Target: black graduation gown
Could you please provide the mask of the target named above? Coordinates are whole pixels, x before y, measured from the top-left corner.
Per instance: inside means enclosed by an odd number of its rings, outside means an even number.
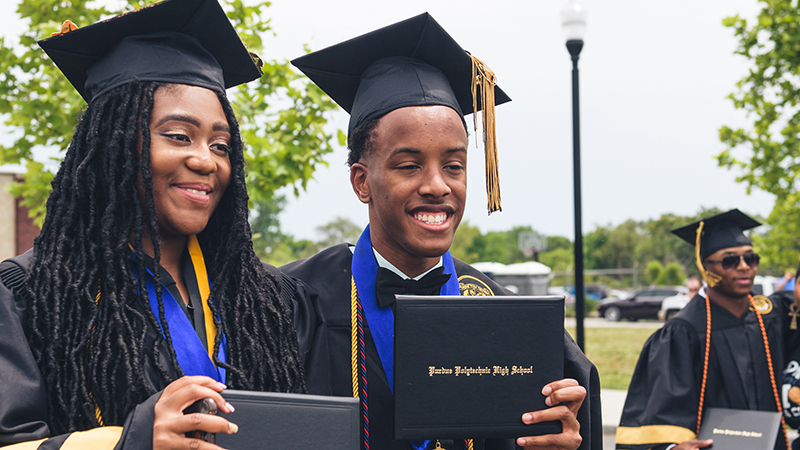
[[[152,448],[152,435],[155,405],[165,387],[155,367],[149,361],[145,363],[144,372],[149,383],[148,390],[152,395],[130,411],[122,427],[102,427],[84,432],[52,436],[47,421],[47,410],[46,387],[29,347],[26,335],[27,304],[22,296],[15,296],[10,289],[23,278],[31,263],[33,251],[28,252],[0,263],[0,325],[0,446],[29,441],[44,440],[39,449],[58,449],[67,440],[78,448],[141,450]],[[162,339],[160,351],[160,364],[169,371],[172,378],[177,376],[166,358],[168,351],[166,344]],[[196,283],[188,281],[187,286],[194,304],[199,305],[193,299],[200,298]],[[159,330],[150,328],[146,331],[148,342],[153,343],[158,336]],[[173,291],[174,285],[169,283],[168,275],[162,268],[162,277],[167,288]],[[202,322],[195,316],[196,331],[203,337]],[[193,270],[189,258],[184,258],[183,271]],[[281,275],[273,266],[266,267],[280,279]],[[149,305],[136,304],[142,314]],[[177,300],[180,296],[175,290],[173,294]],[[195,308],[199,313],[202,318],[202,308]]]
[[[770,298],[775,303],[782,303],[787,311],[783,322],[784,344],[785,342],[784,357],[785,365],[781,368],[783,372],[780,376],[782,385],[780,389],[784,410],[784,415],[787,425],[796,428],[800,428],[800,402],[796,402],[800,393],[800,344],[800,314],[795,304],[794,291],[784,291],[775,292]],[[800,439],[793,441],[793,448],[800,448]],[[778,376],[778,368],[776,367],[776,376]]]
[[[341,244],[327,249],[312,257],[283,266],[279,270],[302,281],[296,289],[307,291],[301,296],[309,300],[295,314],[296,328],[300,341],[301,356],[305,358],[307,383],[310,394],[352,397],[351,367],[350,356],[351,349],[350,292],[352,253],[348,244]],[[407,450],[411,448],[407,442],[393,440],[394,400],[369,331],[369,324],[366,324],[365,334],[370,420],[370,447],[377,450],[390,449]],[[580,449],[602,449],[602,426],[600,406],[600,386],[596,369],[565,331],[565,377],[574,378],[587,389],[588,394],[578,414],[583,442]],[[454,258],[462,295],[513,295],[467,264]],[[514,440],[474,441],[475,449],[512,449],[516,447]],[[442,440],[441,444],[446,448],[463,448],[462,443]]]
[[[656,449],[695,438],[705,347],[706,314],[704,297],[696,294],[686,307],[646,340],[631,381],[617,434],[617,449]],[[750,410],[777,411],[762,334],[756,313],[749,308],[740,319],[711,301],[711,341],[704,409],[712,407]],[[757,300],[767,334],[776,383],[780,389],[784,355],[784,328],[789,318],[784,301],[758,296]],[[775,449],[785,449],[785,441],[781,430]]]

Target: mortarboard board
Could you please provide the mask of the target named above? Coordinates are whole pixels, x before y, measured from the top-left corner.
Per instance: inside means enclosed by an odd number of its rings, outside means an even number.
[[[239,38],[217,0],[166,0],[155,4],[39,41],[40,45],[87,102],[113,88],[134,80],[194,85],[214,90],[221,90],[259,78],[261,73]]]
[[[379,118],[396,109],[411,106],[443,105],[454,108],[461,116],[483,110],[483,125],[487,167],[487,188],[489,195],[489,213],[500,209],[499,190],[494,122],[494,106],[511,100],[496,84],[494,73],[482,62],[468,53],[426,12],[411,18],[298,58],[292,62],[344,109],[351,115],[347,133],[369,120]]]
[[[715,252],[722,249],[746,245],[751,245],[751,241],[745,236],[743,232],[761,225],[758,221],[754,220],[737,209],[733,209],[727,212],[703,219],[686,226],[673,230],[671,232],[688,243],[695,246],[697,268],[712,288],[718,281],[715,274],[707,272],[702,265],[702,261]]]

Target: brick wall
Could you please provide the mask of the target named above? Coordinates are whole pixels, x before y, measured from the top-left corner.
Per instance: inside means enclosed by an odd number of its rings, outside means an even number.
[[[16,253],[19,254],[23,253],[29,249],[32,248],[34,239],[40,233],[40,228],[34,224],[33,220],[28,215],[28,208],[20,204],[20,199],[16,199]]]

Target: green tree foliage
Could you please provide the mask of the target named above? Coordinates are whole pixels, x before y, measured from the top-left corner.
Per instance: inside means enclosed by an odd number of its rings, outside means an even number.
[[[80,27],[124,11],[110,10],[90,0],[20,0],[16,9],[20,18],[29,21],[29,29],[16,39],[0,39],[0,114],[10,135],[18,136],[12,144],[0,147],[0,164],[22,164],[26,166],[25,182],[12,187],[12,193],[22,196],[23,201],[40,224],[43,219],[45,202],[53,175],[54,161],[60,160],[69,143],[78,117],[85,108],[85,103],[57,68],[37,46],[36,41],[58,31],[63,20],[69,19]],[[248,185],[252,199],[258,201],[271,198],[277,188],[293,184],[295,192],[304,187],[319,164],[325,164],[322,157],[333,150],[330,145],[331,136],[323,128],[327,121],[324,113],[336,107],[314,84],[305,81],[284,61],[265,61],[262,77],[258,81],[230,90],[229,95],[240,122],[246,145],[245,152],[248,165]],[[265,37],[271,36],[270,21],[264,14],[271,2],[263,1],[253,3],[240,0],[225,0],[222,5],[250,52],[263,53]],[[126,0],[123,4],[126,11],[155,2],[151,1]],[[54,155],[49,163],[43,153]]]
[[[355,244],[362,233],[363,229],[348,219],[340,217],[337,217],[332,221],[316,228],[317,232],[322,235],[322,239],[317,244],[319,250],[345,242]]]
[[[492,231],[474,237],[472,244],[469,248],[469,251],[477,255],[479,261],[486,261],[501,262],[505,264],[509,264],[533,260],[533,258],[528,258],[519,250],[518,237],[519,233],[534,231],[530,226],[517,226],[507,231]],[[476,261],[467,261],[470,262],[478,262]]]
[[[572,248],[557,248],[553,250],[549,250],[540,254],[540,262],[548,266],[554,271],[565,271],[574,268],[574,253]]]
[[[642,241],[643,235],[637,222],[633,220],[629,220],[613,228],[599,226],[585,237],[586,247],[586,267],[592,269],[607,269],[614,268],[619,269],[632,267],[636,259],[636,252],[638,244]]]
[[[683,285],[686,278],[686,276],[681,266],[676,262],[670,262],[663,270],[656,283],[657,285],[670,286],[674,286]]]
[[[671,230],[688,224],[693,218],[684,217],[671,214],[664,214],[658,218],[641,223],[641,229],[646,238],[641,240],[638,245],[637,254],[642,255],[647,255],[648,259],[656,260],[665,265],[672,261],[676,261],[685,266],[693,263],[694,248],[672,234]]]
[[[798,185],[797,179],[800,174],[800,55],[800,10],[795,0],[761,0],[762,8],[756,20],[751,23],[737,15],[724,19],[723,24],[732,29],[739,42],[735,53],[747,59],[751,69],[736,85],[735,91],[729,96],[735,107],[748,113],[748,125],[742,128],[723,126],[719,131],[720,140],[728,147],[717,156],[720,166],[740,170],[741,174],[736,180],[745,183],[748,189],[757,188],[776,196],[776,204],[768,219],[770,232],[761,243],[766,245],[760,250],[765,254],[768,263],[776,266],[795,267],[800,256],[800,243],[797,238],[800,213]]]
[[[629,220],[617,225],[597,226],[584,236],[585,269],[623,269],[632,268],[638,263],[640,280],[649,284],[666,285],[679,285],[683,283],[687,275],[696,275],[694,246],[686,243],[672,234],[671,230],[722,212],[718,208],[702,209],[694,216],[678,216],[674,214],[666,214],[654,219],[639,222]],[[757,229],[761,234],[751,234],[755,249],[765,256],[759,269],[760,273],[782,274],[784,270],[792,268],[773,241],[785,238],[782,234],[788,229],[800,228],[800,216],[785,228]],[[574,268],[571,242],[565,238],[557,238],[562,242],[566,241],[568,245],[560,245],[555,251],[552,245],[549,250],[540,254],[540,261],[559,273]],[[604,283],[610,286],[631,286],[632,277],[606,276],[586,276],[586,283]],[[565,278],[559,277],[552,283],[561,283]],[[799,230],[792,236],[800,236]]]
[[[321,238],[317,241],[305,240],[298,240],[282,231],[277,217],[285,205],[285,197],[277,197],[273,199],[256,201],[252,212],[251,223],[254,247],[257,254],[261,259],[271,264],[278,266],[303,258],[308,257],[328,247],[342,243],[355,243],[362,232],[362,228],[348,219],[339,217],[315,229]]]
[[[470,225],[468,221],[464,221],[458,227],[452,244],[451,245],[450,251],[453,256],[466,262],[472,263],[482,261],[481,256],[473,250],[473,245],[476,238],[482,234],[477,226]]]
[[[676,262],[671,262],[665,266],[659,261],[654,260],[648,263],[645,270],[646,280],[649,285],[668,286],[675,286],[684,284],[686,277],[682,267]]]
[[[476,236],[470,249],[479,256],[481,261],[503,262],[507,264],[511,263],[515,259],[512,254],[516,251],[517,242],[515,236],[510,236],[508,232],[503,232],[492,231]]]
[[[253,246],[258,257],[264,261],[276,266],[282,265],[315,254],[319,246],[311,240],[298,240],[282,231],[278,216],[286,204],[286,197],[281,195],[268,198],[262,197],[254,200],[250,218]]]
[[[285,206],[286,202],[285,196],[275,196],[271,198],[261,198],[254,201],[251,210],[250,222],[254,249],[257,254],[263,261],[284,242],[291,238],[282,232],[278,216]]]
[[[547,251],[551,251],[559,249],[564,249],[572,251],[573,247],[573,243],[568,238],[561,236],[547,236]]]
[[[762,257],[759,267],[759,273],[770,272],[777,276],[788,270],[795,270],[798,264],[798,253],[796,249],[800,249],[800,208],[797,207],[800,195],[792,193],[788,198],[797,198],[797,200],[776,203],[770,215],[767,219],[768,228],[763,234],[753,236],[752,240],[754,248]]]
[[[648,284],[653,285],[658,281],[664,271],[664,266],[658,261],[653,260],[648,263],[645,270],[646,280]]]
[[[550,267],[553,272],[565,272],[574,270],[574,252],[572,248],[557,248],[539,254],[539,261],[549,267]],[[574,283],[574,278],[570,278],[570,282],[567,281],[568,277],[564,276],[554,276],[551,280],[550,285],[559,285],[561,286]]]
[[[595,255],[598,255],[609,240],[611,230],[609,225],[607,226],[598,226],[593,230],[584,234],[583,239],[584,267],[586,269],[597,269],[604,268],[605,261],[600,261]]]

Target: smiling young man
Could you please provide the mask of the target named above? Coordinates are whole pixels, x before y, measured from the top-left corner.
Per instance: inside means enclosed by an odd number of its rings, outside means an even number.
[[[468,135],[463,115],[472,113],[475,102],[491,120],[494,105],[510,100],[493,82],[494,76],[480,61],[469,56],[427,13],[292,61],[351,114],[348,141],[351,186],[359,200],[368,206],[370,223],[355,246],[343,244],[326,249],[317,255],[281,268],[288,274],[298,278],[311,293],[317,321],[302,320],[296,323],[306,364],[309,393],[343,396],[359,396],[362,400],[362,448],[387,449],[477,448],[496,449],[530,448],[599,449],[602,444],[598,378],[596,370],[565,332],[564,378],[543,388],[549,409],[520,416],[520,422],[561,421],[562,434],[502,440],[470,441],[394,441],[394,404],[391,369],[392,339],[382,345],[380,336],[392,336],[394,294],[484,295],[511,294],[481,273],[451,256],[449,250],[465,208]],[[373,317],[366,306],[363,327],[354,324],[352,311],[369,302],[384,312]],[[493,121],[484,127],[488,153],[492,155]],[[490,209],[499,209],[499,191],[490,183]],[[480,78],[474,86],[473,69]],[[473,99],[473,87],[480,95]],[[306,319],[312,314],[296,314]]]
[[[763,296],[750,294],[760,259],[744,232],[761,224],[735,209],[672,231],[678,237],[695,246],[697,268],[709,286],[696,293],[687,306],[650,337],[645,344],[634,372],[616,438],[617,449],[693,449],[710,447],[712,440],[696,440],[704,413],[711,407],[744,410],[781,411],[779,392],[784,353],[789,302],[776,302]],[[781,428],[777,437],[775,449],[786,449],[787,443],[785,429]]]
[[[351,166],[351,184],[360,201],[370,206],[369,212],[372,244],[375,250],[406,275],[414,277],[432,268],[449,249],[463,213],[466,199],[467,136],[460,115],[448,106],[436,105],[432,106],[400,108],[385,115],[376,125],[372,134],[372,150]]]

